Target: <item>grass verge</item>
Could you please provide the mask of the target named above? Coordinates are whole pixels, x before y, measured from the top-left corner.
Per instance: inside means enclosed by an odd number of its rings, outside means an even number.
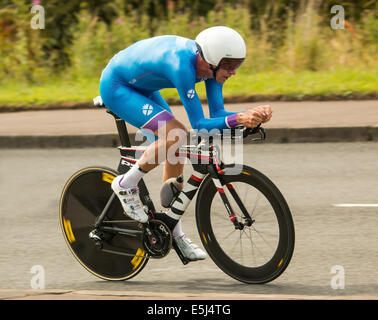
[[[314,72],[306,71],[296,72],[275,72],[251,74],[239,73],[227,81],[224,87],[223,95],[226,102],[256,101],[260,98],[264,100],[271,98],[275,100],[305,100],[311,97],[320,100],[333,97],[349,99],[354,97],[369,96],[376,98],[378,85],[378,68],[369,70],[361,70],[355,69]],[[73,106],[82,106],[90,104],[93,97],[99,95],[98,84],[99,78],[83,78],[74,80],[52,79],[50,81],[39,84],[29,85],[17,82],[7,82],[3,80],[0,86],[0,109],[9,111],[13,108],[32,109],[39,106],[46,108],[51,108]],[[176,89],[162,89],[162,94],[170,104],[174,104],[179,102]],[[206,98],[204,83],[198,83],[196,88],[201,100]]]

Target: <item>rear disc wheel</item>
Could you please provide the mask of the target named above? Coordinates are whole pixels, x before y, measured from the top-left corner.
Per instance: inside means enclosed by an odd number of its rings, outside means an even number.
[[[118,174],[115,170],[103,167],[89,167],[76,172],[68,181],[64,187],[60,201],[60,223],[63,234],[70,251],[83,267],[96,276],[108,280],[126,280],[135,276],[144,268],[148,261],[147,253],[143,249],[143,242],[136,237],[106,233],[103,240],[109,245],[126,249],[131,255],[124,255],[107,252],[101,250],[102,245],[89,238],[89,234],[93,231],[96,220],[99,216],[113,193],[111,183]],[[109,208],[105,221],[116,221],[105,224],[110,226],[142,231],[140,224],[126,216],[117,197],[115,197]]]

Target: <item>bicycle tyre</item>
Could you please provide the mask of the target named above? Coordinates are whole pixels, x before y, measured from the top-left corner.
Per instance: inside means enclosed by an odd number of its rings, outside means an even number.
[[[255,211],[252,215],[253,223],[251,227],[245,227],[242,231],[236,230],[229,218],[223,203],[220,199],[214,201],[218,192],[210,176],[206,177],[202,184],[198,193],[196,205],[196,216],[197,228],[203,245],[209,255],[218,267],[231,277],[242,282],[252,284],[260,284],[270,282],[282,274],[288,266],[294,252],[295,236],[294,224],[290,210],[282,194],[270,179],[255,169],[244,165],[240,173],[235,175],[229,164],[225,168],[221,177],[224,187],[228,183],[245,186],[249,201],[243,202],[246,208],[252,197],[250,189],[260,195],[263,211],[259,217]],[[271,233],[277,243],[269,249],[267,261],[254,265],[252,256],[259,254],[261,250],[257,250],[256,243],[259,239],[262,245],[268,247],[269,242],[262,235],[260,228],[261,226],[269,237]],[[237,253],[242,250],[236,247],[242,245],[244,235],[250,242],[249,251],[245,252],[252,257],[245,258],[245,253]],[[231,231],[230,236],[236,233],[234,242],[228,240],[220,246],[220,238],[226,237],[224,230]],[[278,230],[278,235],[274,236],[272,230]],[[236,206],[232,206],[235,212],[240,211]],[[213,232],[217,227],[221,232]],[[227,195],[229,200],[233,196]],[[218,209],[211,209],[218,205]],[[236,261],[235,257],[243,262]],[[241,215],[237,219],[242,220]],[[225,223],[222,227],[218,225]],[[224,213],[224,222],[222,217]],[[262,220],[266,219],[268,223]],[[263,241],[267,242],[266,246]]]
[[[130,249],[135,253],[136,257],[105,252],[96,247],[93,240],[89,239],[89,233],[93,230],[96,219],[101,213],[106,204],[113,192],[110,186],[112,181],[118,174],[115,170],[104,167],[88,167],[74,173],[64,186],[60,200],[59,214],[61,229],[65,240],[71,252],[77,260],[84,268],[97,277],[107,280],[127,280],[137,275],[146,265],[148,261],[148,257],[143,249],[143,245],[141,241],[128,237],[116,235],[107,240],[112,244]],[[110,205],[107,216],[113,220],[130,220],[124,213],[121,205],[117,198]],[[138,228],[136,223],[130,224],[131,228]]]

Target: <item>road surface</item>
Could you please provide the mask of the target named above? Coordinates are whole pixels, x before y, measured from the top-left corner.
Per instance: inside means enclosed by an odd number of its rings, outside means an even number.
[[[378,142],[361,143],[282,144],[244,145],[244,161],[269,176],[283,193],[292,211],[296,230],[296,247],[291,263],[285,272],[277,280],[265,285],[247,285],[232,279],[217,268],[210,258],[183,266],[173,250],[166,259],[150,260],[145,269],[133,279],[123,282],[108,282],[89,274],[72,256],[62,236],[58,219],[59,196],[66,181],[77,169],[92,165],[103,165],[116,168],[118,164],[118,150],[109,148],[80,149],[14,150],[0,150],[0,237],[1,241],[0,258],[0,289],[30,290],[32,285],[32,267],[42,266],[45,274],[45,290],[101,290],[111,292],[121,291],[136,292],[142,297],[152,292],[161,292],[162,296],[173,293],[175,298],[181,295],[200,294],[204,297],[257,294],[262,295],[327,296],[335,297],[352,296],[378,297],[378,231],[378,202]],[[201,245],[195,226],[194,207],[193,202],[183,218],[184,231],[197,243]],[[149,173],[147,182],[153,199],[157,199],[160,189],[152,186],[160,185],[162,166]],[[187,164],[185,171],[187,175],[191,168]],[[347,204],[372,206],[342,206]]]

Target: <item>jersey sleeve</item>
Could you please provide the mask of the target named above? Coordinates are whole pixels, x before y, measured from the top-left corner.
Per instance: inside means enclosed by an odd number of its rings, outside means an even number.
[[[210,118],[205,118],[201,102],[195,89],[196,78],[194,72],[190,73],[189,72],[185,73],[183,71],[184,76],[175,79],[174,83],[177,89],[178,93],[188,115],[190,123],[193,129],[202,130],[200,129],[205,129],[209,131],[213,129],[217,129],[221,130],[237,126],[236,113],[229,113],[223,109],[223,99],[222,95],[217,97],[217,92],[210,90],[213,96],[210,100],[214,108],[210,108]],[[216,100],[218,104],[213,104]],[[220,95],[221,93],[221,88],[220,89]]]
[[[209,108],[210,117],[224,117],[232,115],[237,113],[239,112],[231,112],[224,109],[223,92],[223,84],[219,83],[214,79],[207,79],[205,82],[206,91]]]

